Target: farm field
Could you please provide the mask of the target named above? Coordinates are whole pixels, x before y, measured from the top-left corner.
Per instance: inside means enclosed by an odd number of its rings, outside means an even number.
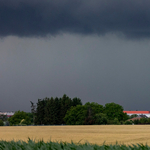
[[[51,138],[51,141],[62,141],[71,142],[71,140],[76,143],[80,141],[82,143],[87,142],[95,144],[103,144],[105,140],[105,144],[115,144],[117,140],[118,144],[132,144],[141,143],[150,145],[150,126],[148,125],[94,125],[92,126],[16,126],[0,127],[0,140],[5,140],[9,141],[14,140],[20,140],[27,141],[28,137],[32,139],[39,140],[43,139],[45,142],[50,140]]]

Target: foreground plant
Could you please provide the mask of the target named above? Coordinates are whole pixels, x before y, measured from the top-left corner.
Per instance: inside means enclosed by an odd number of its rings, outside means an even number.
[[[104,144],[100,146],[99,145],[86,143],[84,144],[78,143],[76,144],[72,142],[71,143],[61,142],[54,142],[50,141],[48,142],[44,142],[43,140],[36,142],[34,140],[28,139],[28,142],[20,141],[13,141],[7,142],[9,141],[0,141],[0,150],[150,150],[150,147],[147,145],[139,144],[133,145],[135,144],[128,146],[124,145],[120,145],[116,143],[115,145],[108,145]]]

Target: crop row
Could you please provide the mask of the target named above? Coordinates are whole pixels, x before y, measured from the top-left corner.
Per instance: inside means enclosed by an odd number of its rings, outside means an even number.
[[[43,140],[36,142],[34,140],[28,139],[28,142],[20,141],[7,141],[1,140],[0,143],[0,150],[149,150],[150,148],[148,145],[139,144],[126,146],[127,145],[120,145],[116,143],[115,145],[108,145],[104,144],[100,146],[100,145],[85,143],[84,144],[78,143],[76,144],[72,142],[71,143],[61,142],[54,142],[50,141],[48,142],[44,142]]]

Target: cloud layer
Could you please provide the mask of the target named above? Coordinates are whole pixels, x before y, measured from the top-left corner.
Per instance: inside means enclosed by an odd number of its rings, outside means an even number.
[[[149,110],[150,86],[150,71],[149,67],[150,61],[149,57],[150,55],[150,49],[149,51],[150,44],[149,40],[142,40],[138,41],[134,40],[125,40],[113,35],[114,36],[106,36],[102,37],[94,36],[82,36],[70,34],[63,34],[55,37],[44,39],[46,38],[19,38],[10,36],[4,39],[0,40],[0,65],[1,63],[0,72],[0,111],[18,111],[16,110],[30,111],[30,101],[37,103],[38,99],[42,99],[46,97],[62,97],[63,94],[67,94],[71,98],[80,97],[83,103],[90,102],[96,102],[103,105],[107,103],[114,102],[123,106],[125,110]]]
[[[69,33],[86,34],[93,34],[104,35],[108,33],[112,33],[123,34],[127,37],[134,38],[150,37],[150,10],[149,8],[150,4],[149,0],[140,1],[142,0],[133,0],[129,1],[123,0],[122,1],[118,0],[113,1],[111,0],[65,0],[62,1],[58,0],[52,1],[54,0],[12,0],[0,0],[0,36],[3,37],[11,35],[23,37],[32,37],[41,36],[54,35],[65,32]]]

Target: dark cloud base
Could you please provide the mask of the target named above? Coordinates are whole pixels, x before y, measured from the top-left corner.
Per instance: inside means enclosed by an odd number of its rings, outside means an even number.
[[[57,0],[53,1],[41,0],[31,0],[33,1],[25,0],[0,0],[0,36],[2,37],[12,35],[23,37],[33,37],[40,36],[55,35],[64,32],[82,34],[93,34],[104,35],[107,33],[123,33],[126,37],[135,38],[143,38],[150,37],[150,11],[149,7],[150,5],[150,1],[148,0],[143,1],[137,0],[128,1],[124,0],[121,1],[119,0],[114,1],[110,0],[92,0],[62,0],[64,1]]]

